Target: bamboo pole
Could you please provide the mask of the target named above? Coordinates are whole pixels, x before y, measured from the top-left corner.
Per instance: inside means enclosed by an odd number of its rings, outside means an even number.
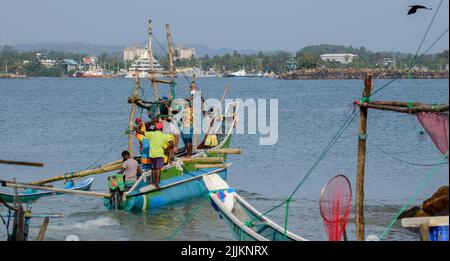
[[[28,166],[43,167],[44,165],[43,163],[37,162],[18,161],[8,160],[4,160],[0,159],[0,164],[6,164],[21,165]]]
[[[242,149],[234,148],[223,148],[221,149],[211,149],[207,151],[207,154],[211,154],[215,153],[222,154],[240,154],[242,153]]]
[[[193,166],[197,169],[210,168],[226,168],[229,166],[226,164],[196,164]]]
[[[356,182],[356,198],[355,196],[356,206],[355,216],[356,222],[356,239],[362,241],[364,240],[364,212],[363,208],[364,200],[364,181],[365,167],[366,145],[366,137],[367,119],[367,115],[368,109],[360,106],[359,136],[358,145],[357,177]],[[372,83],[371,79],[371,75],[366,75],[364,82],[364,86],[363,97],[366,98],[370,97],[371,93]]]
[[[73,190],[57,188],[52,188],[40,186],[26,185],[19,184],[13,183],[6,183],[6,187],[20,188],[24,189],[29,188],[37,190],[51,191],[63,193],[75,194],[88,196],[105,197],[111,197],[110,193],[106,193],[89,191]]]
[[[169,24],[166,24],[167,39],[168,49],[168,53],[169,73],[170,82],[169,95],[169,100],[171,100],[175,97],[172,97],[172,93],[174,92],[173,87],[174,71],[173,53],[172,42],[171,33]]]
[[[182,159],[183,164],[188,164],[205,163],[215,164],[218,163],[224,163],[224,158],[222,157],[196,157],[194,158],[188,158]]]
[[[118,164],[103,166],[98,167],[100,168],[85,170],[81,171],[73,174],[68,177],[66,174],[46,179],[36,181],[31,183],[31,184],[36,185],[40,185],[57,181],[64,180],[68,178],[79,178],[91,175],[100,174],[107,172],[113,171],[121,168],[122,164],[123,163],[116,163]]]
[[[46,216],[41,226],[37,236],[36,241],[43,241],[48,225],[49,222],[49,218],[47,217]]]
[[[150,65],[150,77],[148,77],[152,80],[152,84],[154,91],[155,101],[158,101],[159,97],[158,91],[157,84],[155,80],[154,69],[153,64],[153,60],[152,41],[152,20],[150,19],[149,18],[148,31],[149,40],[148,45],[148,57]],[[159,115],[159,108],[158,106],[157,112]]]
[[[154,82],[167,84],[171,84],[172,82],[172,80],[168,80],[156,79],[152,79],[152,83],[154,80]]]
[[[36,185],[34,184],[21,182],[17,182],[9,180],[6,180],[0,179],[0,185],[1,183],[4,187],[4,184],[9,183],[15,183],[25,185]],[[49,187],[53,187],[53,185],[41,185],[44,186]]]
[[[416,106],[412,105],[414,106],[411,108],[405,107],[398,105],[391,105],[377,104],[374,102],[370,102],[366,103],[363,103],[358,106],[371,109],[384,110],[412,114],[420,112],[444,112],[449,110],[449,105],[435,106],[425,105],[421,104]]]
[[[132,95],[132,102],[129,119],[129,128],[128,147],[128,151],[130,154],[131,159],[133,156],[133,122],[134,116],[136,109],[136,104],[134,101],[138,97],[138,93],[140,86],[140,80],[139,75],[140,74],[136,73],[136,78],[134,87]]]

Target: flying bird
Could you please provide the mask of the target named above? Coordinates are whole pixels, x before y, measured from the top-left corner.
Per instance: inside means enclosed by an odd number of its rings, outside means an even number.
[[[424,9],[433,10],[430,8],[428,8],[422,5],[412,5],[414,6],[409,6],[410,8],[407,14],[408,15],[410,15],[416,13],[417,10],[420,9]]]

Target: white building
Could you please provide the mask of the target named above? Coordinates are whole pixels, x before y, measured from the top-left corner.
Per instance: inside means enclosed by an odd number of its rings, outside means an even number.
[[[352,62],[355,57],[357,57],[358,56],[350,53],[336,53],[334,54],[326,54],[320,55],[321,60],[326,61],[332,61],[339,62],[343,64],[347,64]]]
[[[125,48],[123,52],[124,61],[132,61],[139,57],[145,53],[147,52],[147,48],[138,46],[139,45],[132,45],[132,46]]]
[[[44,60],[40,60],[40,61],[44,66],[48,68],[52,67],[56,65],[56,60],[48,59],[42,59]]]
[[[176,46],[175,49],[175,54],[176,58],[181,59],[189,59],[193,57],[195,57],[195,49],[193,48],[189,48],[181,46]]]

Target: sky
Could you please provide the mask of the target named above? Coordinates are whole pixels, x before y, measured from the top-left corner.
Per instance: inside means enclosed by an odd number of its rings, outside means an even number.
[[[294,52],[305,46],[324,43],[350,45],[357,47],[363,46],[373,51],[390,51],[415,52],[441,0],[245,0],[167,0],[163,1],[145,0],[21,0],[0,0],[0,45],[7,45],[47,42],[79,42],[112,45],[124,45],[147,40],[147,19],[152,18],[155,36],[161,39],[165,39],[164,31],[166,22],[171,25],[174,42],[185,44],[204,44],[214,48],[249,49],[266,51],[271,50],[284,50]],[[444,0],[424,45],[426,49],[449,25],[449,0]],[[434,10],[420,10],[414,15],[406,15],[410,4],[422,4]],[[448,48],[449,38],[447,34],[430,52],[438,52]]]

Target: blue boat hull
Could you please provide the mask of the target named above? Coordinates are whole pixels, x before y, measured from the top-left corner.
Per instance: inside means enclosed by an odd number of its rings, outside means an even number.
[[[208,191],[203,181],[202,176],[218,169],[204,169],[193,172],[186,173],[180,176],[165,180],[160,182],[161,189],[144,193],[136,193],[132,195],[128,195],[125,201],[120,204],[120,209],[128,211],[143,211],[169,205],[172,204],[189,199],[207,195]],[[218,173],[217,173],[222,179],[227,180],[227,170],[225,169]],[[105,199],[104,204],[107,209],[112,209],[110,199]]]

